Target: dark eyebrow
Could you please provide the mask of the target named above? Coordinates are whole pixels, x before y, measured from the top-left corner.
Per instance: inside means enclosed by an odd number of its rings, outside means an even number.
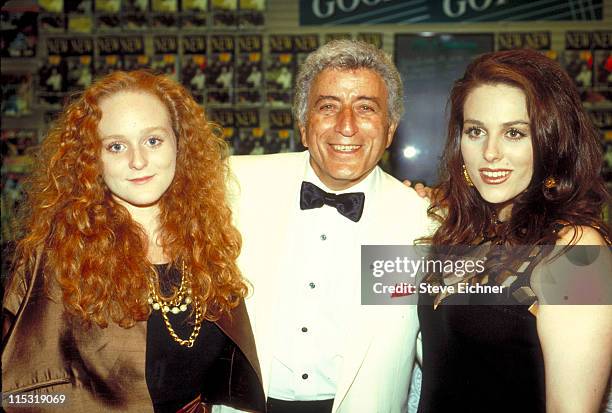
[[[516,125],[524,125],[529,126],[529,122],[522,120],[513,120],[515,121],[511,121],[503,123],[502,126],[507,127],[513,126]],[[480,121],[472,119],[466,119],[465,118],[464,123],[471,123],[480,126],[484,126],[484,123]]]

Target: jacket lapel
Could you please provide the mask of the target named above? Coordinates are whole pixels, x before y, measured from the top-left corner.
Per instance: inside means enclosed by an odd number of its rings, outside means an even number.
[[[351,313],[352,319],[348,321],[350,325],[350,334],[347,338],[347,347],[345,348],[343,365],[338,382],[336,394],[332,411],[336,411],[347,394],[361,367],[374,337],[376,325],[381,321],[376,318],[376,307],[361,305],[361,263],[359,254],[354,258],[354,272],[356,291],[354,291],[355,309]],[[372,191],[366,197],[358,242],[362,245],[372,244],[379,238],[379,234],[385,230],[380,224],[384,217],[384,211],[380,211],[380,204],[377,192],[384,183],[380,170],[377,166],[372,172],[374,181],[372,185]]]
[[[309,158],[306,153],[286,155],[273,161],[279,163],[270,168],[266,168],[265,159],[250,170],[241,171],[240,182],[242,192],[239,215],[239,229],[244,237],[243,250],[239,260],[239,264],[245,278],[252,282],[253,294],[245,300],[251,319],[259,358],[264,389],[267,395],[274,342],[274,328],[276,319],[278,298],[285,293],[279,289],[282,276],[281,257],[274,259],[276,251],[283,251],[287,241],[287,226],[289,220],[299,206],[299,190],[305,168]],[[265,184],[271,172],[274,184]],[[257,193],[253,193],[249,188],[257,188]],[[295,157],[301,157],[297,163]],[[265,171],[262,176],[259,171]]]

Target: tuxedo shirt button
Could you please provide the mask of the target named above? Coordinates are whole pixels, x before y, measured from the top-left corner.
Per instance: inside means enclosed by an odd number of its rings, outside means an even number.
[[[327,237],[326,234],[322,234],[320,237],[321,240],[324,241],[328,238]]]
[[[302,379],[306,380],[308,378],[308,374],[304,373],[306,374],[302,374]]]

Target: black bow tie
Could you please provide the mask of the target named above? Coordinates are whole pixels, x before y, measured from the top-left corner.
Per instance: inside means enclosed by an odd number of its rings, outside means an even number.
[[[336,208],[340,214],[355,222],[359,221],[362,215],[365,201],[365,196],[363,192],[337,194],[327,193],[312,183],[303,181],[301,186],[300,201],[300,208],[303,210],[318,208],[322,207],[324,204]]]

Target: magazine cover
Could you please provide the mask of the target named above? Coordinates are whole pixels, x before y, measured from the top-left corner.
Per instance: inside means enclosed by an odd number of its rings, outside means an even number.
[[[189,55],[183,55],[181,67],[181,82],[191,93],[194,98],[199,104],[204,105],[207,100],[206,97],[206,73],[207,59],[206,55],[200,54],[193,54]]]
[[[64,0],[38,0],[37,2],[42,12],[61,13],[65,12],[64,11]]]
[[[145,13],[149,12],[149,0],[121,0],[122,11],[129,13]]]
[[[207,0],[182,0],[182,11],[180,15],[180,27],[184,30],[192,30],[204,28],[208,26],[207,17],[208,4]]]
[[[34,57],[36,54],[36,45],[38,37],[37,17],[37,13],[31,12],[17,12],[13,11],[9,8],[5,8],[0,12],[1,22],[0,30],[1,32],[0,56],[5,57]]]
[[[30,152],[38,144],[37,133],[36,129],[2,129],[0,133],[2,146],[2,165],[3,171],[24,172],[27,170],[27,166],[31,164]]]
[[[236,29],[238,22],[238,0],[210,0],[210,7],[212,15],[212,26],[217,29]]]
[[[121,0],[95,0],[95,13],[102,13],[119,14],[121,10]]]
[[[64,2],[64,13],[69,14],[91,14],[93,10],[92,11],[93,1],[91,0],[68,0]]]
[[[266,104],[273,107],[280,106],[290,106],[292,101],[293,84],[296,67],[294,51],[294,36],[290,35],[268,35],[269,49],[269,53],[266,57],[265,73],[266,95]]]
[[[177,13],[153,13],[150,18],[150,22],[152,30],[164,31],[173,30],[177,30],[179,27],[179,17]]]
[[[178,0],[152,0],[151,28],[155,30],[177,30],[179,25],[178,6]]]
[[[284,110],[270,110],[268,113],[268,119],[269,129],[266,149],[266,153],[288,152],[293,149],[293,128],[294,124],[291,110],[288,109]]]
[[[121,56],[121,46],[119,37],[111,36],[100,36],[96,38],[96,43],[98,51],[98,55],[96,59],[95,70],[96,77],[100,77],[110,73],[113,71],[123,69],[123,64]]]
[[[235,155],[247,155],[251,154],[255,148],[255,139],[252,133],[252,128],[240,128],[238,131],[238,137],[235,143]],[[260,144],[254,154],[263,154],[263,146]],[[260,153],[260,147],[262,148]]]
[[[205,35],[184,35],[181,39],[183,52],[181,64],[181,81],[183,85],[189,89],[196,100],[199,104],[203,105],[207,102],[206,93],[207,55],[206,57],[207,45],[207,39]]]
[[[92,82],[94,74],[94,62],[93,58],[94,50],[93,37],[73,37],[64,39],[68,42],[68,50],[61,53],[66,66],[66,75],[65,79],[67,92],[80,91],[89,86]]]
[[[95,78],[102,77],[115,71],[123,69],[123,65],[122,60],[120,55],[115,54],[113,55],[102,55],[98,56],[96,60],[95,71]]]
[[[296,62],[295,65],[296,71],[311,52],[315,51],[319,46],[319,36],[316,34],[307,34],[303,35],[295,35],[293,38],[294,49]]]
[[[598,100],[592,91],[593,81],[593,64],[592,41],[592,33],[587,31],[567,31],[565,34],[565,50],[562,54],[561,58],[561,62],[569,76],[573,79],[580,92],[581,98],[585,106],[590,106],[594,100]]]
[[[123,11],[122,18],[122,25],[124,30],[131,31],[143,31],[149,29],[149,17],[150,15],[149,0],[122,0],[122,7]]]
[[[259,110],[254,108],[248,109],[240,109],[234,111],[234,121],[235,127],[239,130],[238,135],[238,141],[236,144],[236,154],[264,154],[264,131],[260,124]]]
[[[229,35],[210,35],[211,51],[210,59],[207,66],[206,79],[208,86],[208,104],[214,104],[228,105],[233,103],[234,89],[234,52],[235,50],[234,37]]]
[[[149,29],[149,14],[139,13],[128,13],[123,15],[122,20],[122,25],[124,30],[129,31],[144,31]]]
[[[32,75],[28,73],[2,73],[1,78],[1,84],[2,96],[0,112],[2,116],[17,117],[25,116],[31,114],[32,98]]]
[[[205,13],[195,13],[187,12],[181,14],[180,19],[180,26],[182,30],[197,30],[206,28],[208,25],[207,17],[209,16]]]
[[[120,16],[121,8],[121,0],[95,0],[95,27],[97,31],[104,32],[116,32],[121,30],[121,20]]]
[[[92,15],[70,14],[68,16],[67,31],[71,33],[82,33],[86,34],[92,32],[94,27],[94,20]]]
[[[277,53],[268,55],[268,59],[265,76],[266,80],[266,103],[272,106],[290,106],[292,102],[293,89],[292,89],[294,78],[295,66],[294,55],[291,53],[285,53],[281,54]]]
[[[40,68],[38,73],[39,85],[37,92],[40,103],[47,106],[57,107],[61,107],[66,89],[66,77],[67,77],[65,61],[58,55],[50,55],[44,65]]]
[[[238,26],[241,28],[255,29],[262,28],[265,24],[265,19],[264,12],[266,8],[266,4],[265,0],[240,0],[239,5]]]
[[[154,52],[151,67],[157,73],[165,74],[171,77],[175,80],[178,80],[178,40],[177,36],[169,35],[163,36],[156,36],[153,38]]]
[[[237,37],[238,54],[236,87],[237,89],[237,104],[253,104],[258,105],[262,103],[263,70],[262,53],[262,35],[242,35]]]
[[[122,57],[123,63],[122,61],[123,70],[128,71],[143,69],[152,69],[151,64],[151,60],[149,56],[142,54],[124,54]]]
[[[115,49],[118,45],[119,49],[119,52],[122,56],[122,63],[124,70],[150,69],[150,58],[145,53],[144,40],[143,36],[123,36],[119,37],[107,37],[111,42],[110,49]]]
[[[208,0],[182,0],[182,11],[185,12],[206,12],[208,9]]]
[[[68,92],[77,91],[81,91],[88,87],[93,82],[94,72],[93,55],[83,55],[81,56],[72,56],[66,57],[67,69],[67,88]]]
[[[63,33],[66,29],[66,15],[59,13],[40,13],[38,18],[39,22],[38,27],[40,32],[45,33]]]
[[[293,137],[294,133],[293,130],[285,129],[280,129],[278,130],[269,130],[267,136],[265,151],[266,154],[279,153],[284,153],[293,151],[293,145],[292,143],[294,139]]]
[[[107,32],[120,32],[122,28],[121,27],[121,18],[119,14],[103,13],[105,14],[96,14],[96,20],[95,22],[97,30],[102,33]]]

